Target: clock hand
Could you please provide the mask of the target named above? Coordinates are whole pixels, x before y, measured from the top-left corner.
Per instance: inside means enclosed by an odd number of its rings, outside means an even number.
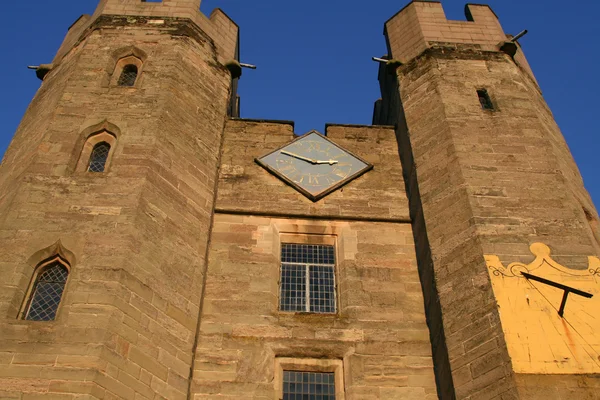
[[[333,160],[329,159],[331,160],[316,160],[316,164],[327,164],[331,165],[339,163],[338,162],[338,160]]]
[[[305,157],[298,155],[294,153],[288,152],[284,150],[279,151],[283,154],[297,158],[311,163],[313,164],[317,164],[318,162],[319,161],[315,160]]]

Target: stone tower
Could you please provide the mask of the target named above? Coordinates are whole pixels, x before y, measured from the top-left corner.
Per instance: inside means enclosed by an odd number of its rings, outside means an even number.
[[[523,277],[522,272],[599,294],[600,239],[598,216],[577,168],[518,43],[504,33],[494,12],[487,5],[466,5],[467,21],[448,21],[439,1],[413,1],[384,24],[390,60],[379,72],[383,98],[376,104],[374,122],[395,125],[410,203],[420,273],[432,342],[438,388],[442,398],[512,399],[516,398],[597,399],[600,379],[600,350],[598,332],[597,300],[569,295],[563,317],[557,314],[564,292],[561,288]]]
[[[296,398],[339,399],[596,399],[599,382],[600,274],[598,215],[518,43],[505,34],[490,7],[467,5],[467,21],[448,21],[439,2],[413,1],[384,25],[390,53],[379,74],[383,98],[376,103],[373,126],[326,124],[324,134],[295,135],[293,122],[240,119],[236,91],[239,68],[238,27],[219,9],[208,18],[199,12],[200,0],[102,0],[93,16],[82,16],[70,29],[53,62],[39,66],[36,73],[43,81],[5,156],[0,169],[0,357],[0,399],[292,399]]]
[[[0,178],[1,284],[0,357],[3,365],[11,358],[0,379],[0,398],[13,398],[25,393],[46,393],[52,398],[186,398],[198,321],[222,135],[232,91],[232,77],[223,64],[236,58],[238,27],[219,9],[208,18],[199,12],[200,0],[166,0],[152,3],[135,0],[102,0],[94,14],[81,17],[70,29],[53,62],[37,69],[43,81],[4,157]],[[50,316],[35,314],[34,305],[25,301],[44,265],[59,262],[69,273],[55,321],[35,321]],[[57,288],[49,282],[46,302],[55,301]],[[92,173],[91,157],[100,162],[102,173]]]

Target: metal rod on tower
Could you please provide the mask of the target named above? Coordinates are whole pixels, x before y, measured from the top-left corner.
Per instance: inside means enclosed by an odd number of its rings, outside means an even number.
[[[28,69],[36,70],[39,69],[39,66],[27,66]]]
[[[378,62],[383,63],[387,63],[389,60],[377,57],[372,57],[372,60]]]
[[[253,69],[257,69],[257,66],[255,65],[244,63],[239,63],[241,67],[246,68]]]
[[[509,41],[514,42],[515,42],[524,36],[528,33],[528,30],[524,30],[515,36]]]

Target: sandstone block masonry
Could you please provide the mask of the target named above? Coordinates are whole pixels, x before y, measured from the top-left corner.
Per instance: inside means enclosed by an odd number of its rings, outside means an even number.
[[[214,13],[211,20],[199,15],[196,2],[168,2],[151,4],[103,0],[94,16],[82,18],[72,27],[21,124],[3,160],[0,176],[0,248],[4,249],[0,267],[0,398],[73,398],[186,399],[200,305],[222,134],[231,88],[231,76],[221,61],[234,58],[238,28],[221,13]],[[57,253],[68,263],[70,273],[56,320],[47,322],[27,321],[19,318],[36,266]],[[87,140],[98,133],[112,138],[111,156],[103,173],[90,173],[76,169]],[[134,57],[140,66],[135,86],[116,86],[120,60]]]
[[[429,339],[414,251],[414,246],[395,135],[392,128],[332,125],[327,127],[328,139],[374,164],[374,169],[315,204],[258,165],[254,160],[294,139],[293,126],[287,123],[244,120],[230,120],[226,125],[214,227],[212,234],[199,337],[194,366],[194,398],[240,398],[273,399],[281,382],[274,379],[277,359],[342,360],[346,399],[437,399]],[[337,256],[336,269],[338,311],[334,314],[291,313],[279,311],[280,251],[282,243],[334,244]]]
[[[506,331],[492,287],[484,255],[496,265],[531,264],[530,245],[555,259],[564,271],[587,268],[588,256],[600,255],[598,215],[518,43],[508,55],[502,44],[508,39],[489,6],[467,5],[467,21],[447,21],[439,1],[413,1],[385,24],[390,58],[400,60],[380,68],[382,98],[377,104],[373,126],[326,125],[327,138],[372,164],[374,168],[315,203],[257,164],[254,160],[294,140],[293,123],[232,118],[236,83],[225,66],[239,54],[238,27],[219,9],[206,18],[199,12],[200,0],[102,0],[93,16],[82,16],[70,29],[54,60],[37,71],[43,81],[0,166],[0,399],[281,399],[285,372],[331,374],[337,399],[597,399],[600,378],[573,359],[570,367],[587,375],[529,372],[525,361],[516,374],[509,354]],[[327,313],[281,311],[282,249],[289,245],[325,246],[335,256],[323,266],[333,278],[321,284],[336,306]],[[55,320],[28,321],[28,306],[41,266],[55,262],[68,276]],[[311,263],[300,263],[304,276],[304,286],[311,286]],[[91,158],[98,157],[101,169],[88,173]],[[310,288],[297,297],[310,303]],[[530,314],[537,312],[521,299]]]
[[[514,374],[508,354],[496,304],[483,255],[494,254],[507,264],[515,261],[530,262],[529,245],[536,242],[546,243],[561,263],[575,269],[588,268],[588,256],[599,254],[596,227],[597,214],[563,138],[520,51],[513,57],[499,50],[506,38],[491,8],[481,5],[467,5],[467,22],[446,21],[440,2],[413,2],[385,24],[390,56],[405,63],[393,77],[382,74],[383,101],[377,106],[378,118],[384,123],[396,123],[414,227],[421,276],[432,335],[438,380],[443,395],[461,398],[546,398],[549,392],[553,398],[597,398],[598,375],[591,375],[584,381],[574,375],[539,376],[535,374]],[[490,96],[495,109],[483,111],[477,92],[483,88]]]

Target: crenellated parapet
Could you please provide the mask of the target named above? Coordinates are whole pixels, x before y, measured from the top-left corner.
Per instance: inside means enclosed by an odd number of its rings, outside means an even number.
[[[448,20],[446,16],[441,1],[414,0],[385,23],[385,34],[387,38],[389,50],[394,59],[407,63],[420,55],[428,49],[439,48],[466,49],[470,51],[497,52],[506,53],[513,57],[516,63],[526,70],[531,78],[535,79],[518,43],[509,42],[512,36],[505,33],[497,16],[489,5],[475,4],[466,4],[465,9],[466,21]]]
[[[104,0],[99,3],[94,15],[107,14],[132,15],[158,16],[187,18],[194,19],[200,8],[201,0],[171,0],[153,1],[149,2],[144,0]]]
[[[483,50],[493,51],[498,49],[497,44],[507,39],[495,13],[488,5],[478,5],[470,4],[465,7],[465,11],[468,21],[453,21],[447,19],[441,2],[425,1],[413,1],[385,23],[385,31],[395,58],[407,61],[413,59],[428,48],[438,43],[456,43],[477,45]]]
[[[111,19],[117,18],[117,25],[146,26],[154,28],[163,26],[167,27],[177,21],[181,23],[191,23],[213,42],[215,46],[219,62],[224,64],[230,60],[237,59],[239,27],[222,10],[217,8],[207,17],[200,10],[200,0],[166,0],[159,2],[148,2],[140,0],[102,0],[92,15],[82,15],[70,28],[61,46],[54,59],[53,64],[58,64],[67,53],[90,32],[111,23]]]

